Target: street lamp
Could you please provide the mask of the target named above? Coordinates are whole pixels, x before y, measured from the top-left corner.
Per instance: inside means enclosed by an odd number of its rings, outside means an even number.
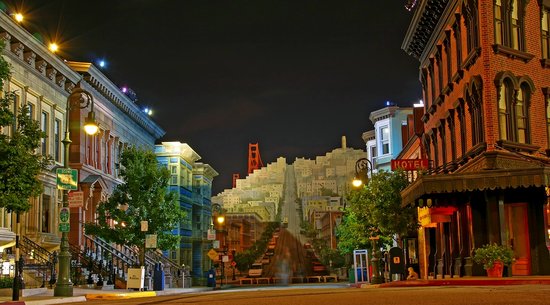
[[[92,135],[98,132],[99,127],[95,120],[94,105],[94,101],[92,95],[87,91],[80,88],[75,88],[67,99],[65,130],[65,135],[62,142],[64,147],[64,168],[69,169],[69,163],[70,145],[72,141],[70,139],[70,111],[73,109],[82,109],[87,108],[91,103],[90,111],[86,120],[84,128],[87,133]],[[71,256],[69,249],[68,232],[62,231],[59,259],[59,280],[54,290],[54,296],[73,296],[73,286],[70,277],[70,262]],[[64,208],[68,208],[68,190],[64,189],[62,205]]]
[[[357,160],[355,166],[355,177],[352,183],[355,187],[359,187],[364,184],[366,185],[368,180],[369,176],[372,177],[373,173],[373,166],[371,161],[366,158],[362,158]],[[373,274],[371,281],[371,284],[379,284],[383,282],[379,270],[379,257],[378,244],[379,236],[374,234],[369,238],[372,244],[371,259],[372,272]]]

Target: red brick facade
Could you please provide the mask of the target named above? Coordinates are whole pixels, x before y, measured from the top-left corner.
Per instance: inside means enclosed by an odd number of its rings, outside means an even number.
[[[425,259],[420,271],[423,277],[430,275],[439,277],[483,274],[483,270],[472,262],[471,256],[480,245],[492,242],[511,245],[519,258],[508,270],[508,275],[549,274],[548,238],[544,210],[547,200],[545,189],[550,182],[550,161],[546,151],[550,147],[547,123],[548,91],[550,87],[550,67],[547,54],[543,54],[542,14],[550,8],[549,0],[528,1],[524,0],[424,0],[418,2],[415,13],[403,45],[405,51],[418,59],[425,106],[424,131],[421,141],[427,158],[431,160],[432,167],[428,175],[420,177],[401,193],[405,204],[415,204],[421,207],[448,206],[456,210],[447,221],[428,221],[419,232],[421,254]],[[510,223],[525,223],[524,227],[517,227]]]

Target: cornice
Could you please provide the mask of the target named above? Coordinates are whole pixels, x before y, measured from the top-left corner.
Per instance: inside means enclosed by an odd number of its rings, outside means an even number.
[[[125,95],[121,91],[116,85],[92,64],[87,62],[77,62],[69,61],[66,63],[82,76],[84,81],[94,88],[99,93],[114,105],[131,118],[138,124],[157,139],[161,138],[166,132],[158,125],[146,114],[131,100]]]

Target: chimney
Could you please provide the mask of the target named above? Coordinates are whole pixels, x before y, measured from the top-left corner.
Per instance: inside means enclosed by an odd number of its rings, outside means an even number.
[[[342,148],[345,149],[347,148],[346,140],[346,136],[342,136],[342,140],[341,138],[342,144]]]

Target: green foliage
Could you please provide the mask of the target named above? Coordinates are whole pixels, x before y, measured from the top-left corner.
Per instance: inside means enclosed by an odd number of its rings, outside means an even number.
[[[41,140],[46,134],[40,130],[38,121],[33,120],[28,114],[28,106],[24,105],[19,110],[16,116],[12,110],[15,99],[15,92],[4,92],[4,96],[0,100],[0,129],[9,127],[16,130],[10,135],[0,134],[0,207],[18,213],[28,211],[30,207],[29,199],[40,195],[44,189],[38,177],[39,173],[47,168],[51,161],[49,157],[39,155],[38,150]],[[0,87],[9,76],[9,65],[0,55]]]
[[[278,222],[271,222],[267,224],[267,225],[260,238],[254,242],[254,244],[248,249],[242,252],[235,254],[234,260],[236,263],[236,268],[241,271],[247,270],[256,260],[264,255],[269,241],[272,237],[275,230],[281,224]]]
[[[0,280],[0,288],[12,288],[14,279],[9,277],[1,277]]]
[[[501,261],[505,265],[510,265],[514,260],[514,252],[509,246],[501,245],[494,243],[484,245],[480,248],[475,249],[473,259],[475,263],[482,264],[485,269],[491,269],[495,261]]]
[[[381,241],[391,241],[394,235],[400,236],[404,236],[418,228],[418,224],[416,216],[416,210],[411,207],[402,207],[400,192],[408,185],[408,181],[403,172],[399,171],[391,172],[381,171],[371,176],[367,183],[359,190],[352,191],[348,198],[348,208],[342,224],[337,230],[337,234],[339,237],[339,250],[343,253],[351,253],[354,249],[369,248],[371,247],[370,237],[379,236]]]
[[[185,214],[180,208],[176,200],[176,194],[167,191],[170,174],[167,168],[158,165],[154,152],[131,147],[123,151],[121,157],[121,176],[125,183],[117,186],[108,200],[99,204],[97,212],[98,216],[96,223],[86,223],[85,227],[88,234],[99,236],[109,242],[137,247],[143,250],[145,239],[145,234],[157,234],[158,248],[163,250],[176,249],[179,245],[180,236],[170,234],[185,218]],[[141,220],[148,220],[148,232],[141,232]],[[127,206],[127,211],[120,208]]]

